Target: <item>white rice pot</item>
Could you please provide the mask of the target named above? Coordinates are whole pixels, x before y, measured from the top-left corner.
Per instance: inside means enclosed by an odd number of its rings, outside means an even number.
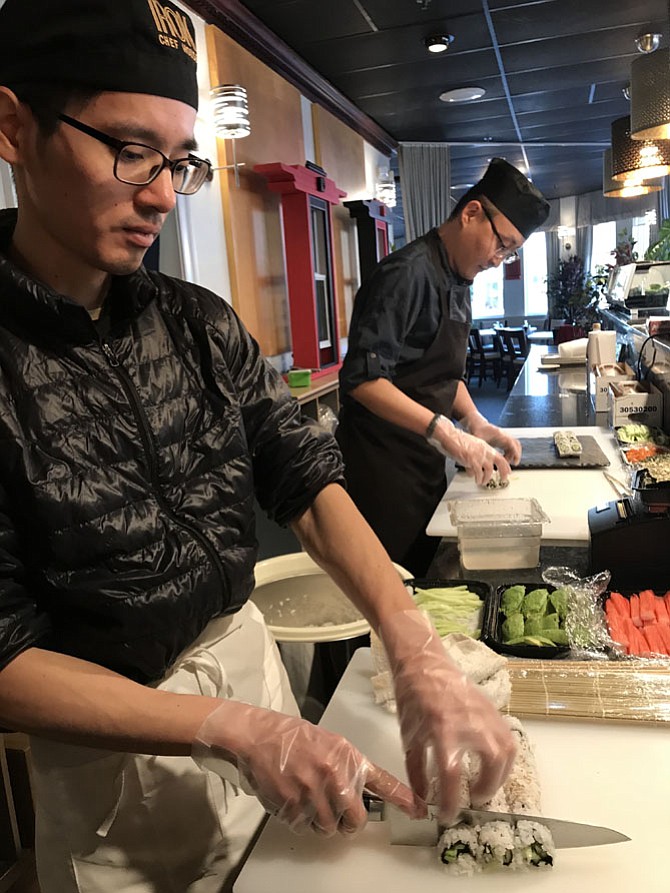
[[[258,562],[255,567],[256,586],[250,597],[264,614],[269,628],[278,642],[289,643],[312,643],[345,640],[369,633],[369,624],[328,576],[305,552],[277,556]],[[402,580],[411,579],[413,575],[402,567],[393,563]],[[286,582],[294,580],[295,585]]]

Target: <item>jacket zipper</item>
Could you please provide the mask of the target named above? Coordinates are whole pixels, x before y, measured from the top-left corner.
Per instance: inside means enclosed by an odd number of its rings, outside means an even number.
[[[106,341],[101,340],[101,349],[109,364],[114,370],[129,400],[134,415],[139,425],[141,439],[144,450],[148,459],[150,482],[159,506],[169,518],[182,528],[188,531],[200,544],[212,562],[220,578],[222,586],[225,580],[224,570],[218,555],[207,539],[196,527],[179,517],[170,506],[163,494],[163,489],[158,476],[157,457],[154,446],[152,433],[143,408],[135,387],[129,375],[119,360],[110,344]]]

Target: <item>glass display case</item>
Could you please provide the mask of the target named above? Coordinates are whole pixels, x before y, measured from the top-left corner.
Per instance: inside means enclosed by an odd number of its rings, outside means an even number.
[[[647,261],[613,267],[608,284],[608,298],[613,305],[629,312],[640,309],[652,309],[656,312],[666,310],[670,291],[670,261],[651,262]]]

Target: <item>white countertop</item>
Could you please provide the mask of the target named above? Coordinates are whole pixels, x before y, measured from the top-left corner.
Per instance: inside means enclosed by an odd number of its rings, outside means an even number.
[[[587,512],[590,507],[616,499],[616,494],[600,469],[559,468],[554,469],[513,469],[509,487],[498,490],[487,490],[477,486],[472,478],[463,471],[458,471],[435,511],[426,529],[428,535],[456,539],[457,533],[449,515],[447,501],[457,499],[535,497],[551,520],[543,526],[542,543],[559,545],[582,544],[589,541]],[[584,426],[572,430],[581,435],[590,435],[594,437],[611,463],[606,471],[623,480],[624,472],[614,434],[610,431],[597,426]],[[559,428],[510,428],[505,430],[517,437],[538,437],[552,435]]]
[[[387,893],[442,893],[445,889],[467,893],[613,893],[667,893],[669,885],[666,855],[670,797],[669,730],[666,725],[533,719],[523,722],[534,745],[541,783],[544,814],[555,817],[609,827],[627,834],[632,840],[621,844],[559,851],[556,864],[550,871],[515,873],[494,872],[456,880],[444,875],[432,848],[390,845],[385,823],[371,823],[355,838],[295,836],[275,819],[270,819],[234,886],[235,893],[373,893],[377,890]],[[396,717],[374,703],[370,682],[371,660],[369,648],[357,650],[325,713],[321,724],[350,738],[368,757],[405,778]]]

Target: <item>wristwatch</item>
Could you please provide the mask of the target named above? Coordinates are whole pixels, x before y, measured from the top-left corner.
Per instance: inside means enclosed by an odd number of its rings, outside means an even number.
[[[443,451],[442,445],[438,438],[435,435],[435,429],[440,421],[447,421],[446,417],[440,413],[436,413],[427,426],[424,436],[427,442],[436,449]]]

